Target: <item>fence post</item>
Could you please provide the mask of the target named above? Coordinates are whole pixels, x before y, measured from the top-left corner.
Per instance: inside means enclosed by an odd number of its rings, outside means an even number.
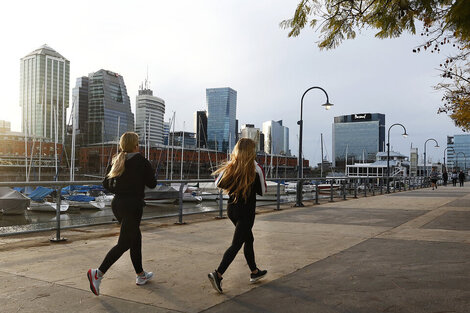
[[[57,191],[56,200],[56,220],[57,224],[56,233],[56,237],[53,237],[49,240],[52,242],[57,242],[66,241],[67,239],[61,236],[60,232],[61,232],[60,210],[61,204],[61,187],[58,187],[56,193]]]
[[[364,197],[367,197],[367,191],[368,183],[364,182]]]
[[[402,180],[403,179],[399,178],[399,183],[398,181],[399,185],[399,190],[401,193],[401,188],[402,190],[401,186]]]
[[[373,180],[372,185],[372,195],[375,196],[375,183]]]
[[[276,210],[281,210],[280,205],[280,180],[278,180],[277,183],[277,202],[275,211]]]
[[[393,180],[393,193],[397,192],[396,191],[396,186],[395,177],[394,175],[392,182]]]
[[[319,184],[317,180],[315,183],[316,188],[315,189],[315,204],[319,204]]]
[[[334,202],[333,197],[334,196],[333,193],[333,179],[331,179],[330,188],[330,198],[329,202]]]
[[[346,200],[346,181],[343,181],[342,184],[342,190],[343,196],[343,200]]]
[[[381,177],[379,181],[380,185],[380,192],[383,196],[383,183],[384,179],[382,178]]]
[[[178,222],[174,223],[180,225],[187,224],[183,222],[183,191],[185,183],[184,185],[183,181],[180,185],[179,192],[179,213]]]
[[[354,198],[357,199],[357,186],[358,188],[357,184],[357,180],[356,178],[354,185],[355,186],[354,189]]]

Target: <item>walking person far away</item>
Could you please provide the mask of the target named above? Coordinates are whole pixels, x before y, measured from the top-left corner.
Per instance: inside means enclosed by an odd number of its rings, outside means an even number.
[[[461,170],[458,176],[460,185],[460,187],[463,187],[464,185],[465,177],[465,173]]]
[[[445,168],[444,167],[444,171],[442,175],[443,183],[444,186],[447,186],[448,179],[448,177],[449,179],[448,174]]]
[[[231,221],[235,227],[233,238],[231,245],[225,252],[219,266],[215,271],[207,275],[215,290],[222,294],[222,276],[234,259],[241,247],[244,246],[244,256],[251,271],[250,282],[255,282],[262,278],[267,274],[267,270],[259,270],[256,264],[253,245],[254,239],[252,228],[254,224],[256,204],[256,194],[263,195],[266,190],[266,183],[263,169],[256,163],[256,146],[253,140],[246,138],[242,138],[237,142],[231,155],[231,159],[213,173],[218,176],[216,180],[216,186],[222,189],[229,195],[229,199],[227,207],[227,214]]]
[[[107,169],[107,174],[103,181],[103,186],[108,190],[115,194],[111,204],[113,213],[121,225],[119,238],[117,243],[107,254],[98,269],[89,269],[87,273],[91,291],[96,295],[100,293],[99,289],[103,276],[114,263],[121,257],[123,253],[130,249],[130,256],[135,271],[137,275],[136,280],[136,285],[143,285],[153,277],[153,273],[144,271],[142,267],[142,239],[140,229],[140,224],[142,216],[144,204],[144,187],[154,188],[157,184],[154,172],[149,161],[142,156],[139,151],[139,139],[137,134],[133,132],[125,132],[120,139],[120,152],[113,157],[112,163]]]
[[[458,175],[456,171],[456,169],[453,169],[451,176],[453,187],[455,187],[457,182],[458,176]]]
[[[431,172],[430,174],[430,178],[431,182],[432,190],[437,189],[438,173],[435,167],[433,167]]]

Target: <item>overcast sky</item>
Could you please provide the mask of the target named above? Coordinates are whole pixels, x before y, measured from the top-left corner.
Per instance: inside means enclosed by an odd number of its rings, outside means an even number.
[[[20,58],[46,43],[69,60],[71,67],[70,85],[74,88],[76,78],[103,68],[123,75],[134,111],[137,90],[148,70],[151,90],[166,101],[165,121],[176,110],[176,129],[182,129],[184,120],[187,131],[193,131],[193,112],[205,108],[205,88],[230,87],[238,92],[237,115],[240,125],[250,123],[261,128],[262,122],[269,120],[283,120],[283,124],[290,128],[290,147],[293,154],[298,155],[298,127],[296,123],[300,116],[300,100],[304,91],[311,86],[320,86],[326,89],[334,106],[328,112],[320,106],[326,99],[320,90],[311,90],[304,99],[304,156],[312,162],[320,162],[320,133],[324,134],[329,161],[332,155],[331,144],[333,116],[369,112],[386,114],[386,127],[397,122],[404,124],[410,135],[406,140],[401,137],[402,130],[394,126],[391,132],[391,148],[409,156],[410,146],[418,147],[421,155],[425,139],[436,138],[441,147],[435,148],[433,142],[428,142],[427,151],[433,161],[442,160],[447,136],[462,133],[445,114],[435,114],[441,103],[441,93],[431,87],[442,80],[436,69],[445,55],[413,54],[411,49],[421,42],[420,36],[406,35],[398,39],[384,40],[374,39],[372,31],[365,31],[354,40],[347,41],[332,51],[320,51],[317,47],[318,34],[308,28],[298,38],[287,38],[287,31],[279,28],[279,22],[292,16],[295,7],[299,0],[261,0],[139,1],[30,1],[18,0],[9,2],[0,12],[0,25],[2,32],[1,68],[0,85],[2,97],[0,119],[11,120],[13,130],[20,130],[19,84]]]

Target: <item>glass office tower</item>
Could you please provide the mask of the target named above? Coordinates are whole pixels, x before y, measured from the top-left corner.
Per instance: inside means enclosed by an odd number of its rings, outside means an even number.
[[[209,148],[225,152],[232,149],[236,143],[237,134],[236,123],[236,112],[237,92],[229,87],[217,88],[206,89],[207,115],[207,138]]]
[[[344,165],[347,154],[348,162],[357,161],[371,162],[375,161],[377,152],[383,152],[385,149],[385,115],[378,113],[362,113],[360,114],[355,114],[339,116],[334,118],[332,139],[333,147],[333,166]]]
[[[69,105],[69,90],[70,62],[56,51],[47,45],[44,45],[21,59],[20,74],[20,105],[22,108],[22,131],[33,137],[42,137],[60,142],[65,138],[66,110]]]
[[[122,76],[116,73],[102,69],[96,72],[89,74],[88,115],[88,140],[89,144],[105,142],[118,140],[123,133],[129,131],[134,131],[134,116],[131,110],[130,101],[124,81]]]
[[[196,111],[194,114],[194,132],[196,133],[197,147],[207,148],[207,112],[205,111]]]
[[[164,140],[164,125],[165,101],[162,99],[153,95],[153,91],[148,87],[148,83],[146,81],[145,85],[141,85],[136,98],[136,131],[142,143],[146,142],[150,142],[151,145],[158,144],[163,144]]]
[[[448,136],[447,141],[446,162],[449,170],[455,168],[459,170],[466,170],[470,165],[470,134],[459,134],[461,135]]]

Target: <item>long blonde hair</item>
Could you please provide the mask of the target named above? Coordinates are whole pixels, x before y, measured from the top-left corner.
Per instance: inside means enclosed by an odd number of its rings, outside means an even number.
[[[114,155],[112,161],[112,167],[110,171],[107,175],[108,178],[112,178],[116,177],[121,176],[125,169],[125,162],[127,157],[127,153],[133,152],[135,148],[139,142],[139,138],[137,133],[133,132],[125,132],[120,138],[120,143],[119,141],[120,148],[120,152]]]
[[[231,160],[222,164],[212,175],[217,175],[224,171],[224,173],[218,185],[222,186],[226,193],[230,192],[234,197],[236,203],[239,199],[243,199],[246,201],[251,191],[250,186],[254,181],[256,177],[255,163],[256,155],[256,146],[254,141],[248,138],[241,138],[236,144],[232,153],[231,154]]]

